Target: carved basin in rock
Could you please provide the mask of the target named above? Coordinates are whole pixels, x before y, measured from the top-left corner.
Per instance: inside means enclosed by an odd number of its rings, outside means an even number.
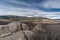
[[[5,33],[10,33],[8,24],[12,22],[10,22],[0,21],[0,37],[5,36],[2,34],[8,35]]]
[[[5,25],[5,21],[1,26],[0,24],[0,36],[4,34],[6,35],[7,33],[7,35],[14,32],[21,30],[21,23],[19,22],[6,22],[6,23]],[[4,24],[4,25],[3,26],[3,24]]]

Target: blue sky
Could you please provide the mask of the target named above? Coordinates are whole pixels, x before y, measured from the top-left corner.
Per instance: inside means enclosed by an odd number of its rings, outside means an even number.
[[[29,16],[27,17],[34,16],[40,16],[49,18],[54,19],[60,19],[60,0],[0,0],[0,15],[12,15],[25,16]]]

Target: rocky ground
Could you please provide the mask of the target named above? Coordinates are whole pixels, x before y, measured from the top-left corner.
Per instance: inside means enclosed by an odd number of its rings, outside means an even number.
[[[8,26],[8,28],[6,28],[6,25],[4,25],[5,27],[2,26],[3,28],[2,29],[7,31],[9,30],[9,32],[10,34],[7,35],[7,34],[4,34],[5,33],[5,31],[1,32],[0,33],[3,33],[1,37],[1,34],[0,34],[0,40],[60,40],[60,31],[59,30],[60,30],[60,23],[56,23],[56,22],[55,23],[51,23],[49,22],[49,23],[40,23],[40,22],[38,23],[38,22],[33,22],[33,23],[31,22],[30,23],[28,22],[28,23],[25,22],[25,23],[22,23],[22,22],[13,22],[13,23],[7,25]],[[1,31],[1,28],[0,31]],[[8,30],[5,29],[8,29]],[[9,29],[8,29],[9,28]]]

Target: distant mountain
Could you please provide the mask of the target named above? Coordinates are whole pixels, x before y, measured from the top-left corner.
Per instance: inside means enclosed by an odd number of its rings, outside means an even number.
[[[6,19],[15,18],[27,18],[25,16],[21,16],[9,15],[2,15],[4,16],[0,16],[0,18]]]
[[[9,15],[3,15],[1,16],[0,17],[1,18],[5,19],[16,18],[26,18],[35,19],[39,18],[37,19],[47,19],[49,18],[39,17],[31,17],[21,16]]]

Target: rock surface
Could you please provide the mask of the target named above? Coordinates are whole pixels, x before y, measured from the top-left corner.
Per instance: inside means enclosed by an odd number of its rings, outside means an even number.
[[[57,23],[53,24],[40,24],[42,23],[36,24],[37,25],[33,27],[33,25],[31,25],[32,28],[30,30],[30,23],[29,26],[27,24],[18,22],[13,22],[7,25],[3,25],[1,26],[0,24],[0,37],[1,35],[1,34],[4,35],[2,34],[13,33],[10,35],[8,35],[4,37],[1,37],[0,38],[0,40],[60,40],[60,30],[59,32],[60,28],[60,24],[55,24]]]

